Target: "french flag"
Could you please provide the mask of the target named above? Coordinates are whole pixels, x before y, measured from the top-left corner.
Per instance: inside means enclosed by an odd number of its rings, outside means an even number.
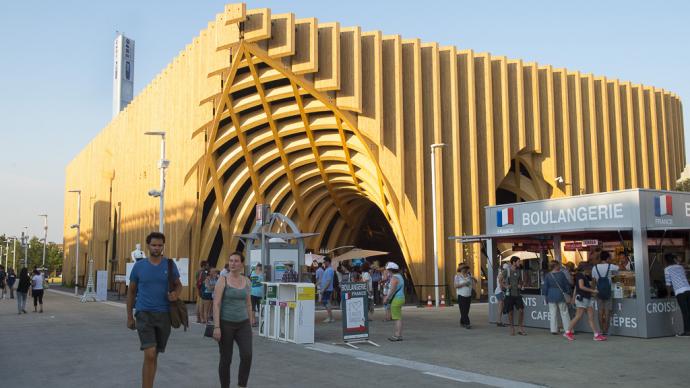
[[[670,195],[662,195],[655,198],[655,216],[673,215],[672,196]]]
[[[507,208],[505,208],[497,212],[497,227],[502,227],[508,225],[513,225],[514,223],[514,209],[511,207]]]

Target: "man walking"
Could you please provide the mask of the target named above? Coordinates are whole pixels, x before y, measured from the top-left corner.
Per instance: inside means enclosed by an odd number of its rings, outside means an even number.
[[[608,336],[610,318],[613,305],[612,300],[612,276],[619,271],[619,266],[609,263],[610,255],[608,251],[602,251],[599,255],[599,264],[595,265],[592,271],[592,277],[596,282],[599,325],[603,336]]]
[[[514,310],[517,309],[519,314],[519,329],[518,334],[522,335],[526,335],[526,331],[524,329],[524,301],[523,303],[521,292],[523,288],[522,271],[519,267],[519,257],[513,255],[510,259],[510,266],[504,270],[500,280],[502,287],[506,290],[506,294],[504,304],[504,313],[507,311],[511,327],[511,335],[515,335],[514,314]]]
[[[328,317],[322,322],[327,323],[334,322],[330,301],[332,295],[333,289],[333,284],[334,272],[331,266],[331,260],[328,256],[323,260],[324,268],[323,273],[320,278],[320,284],[321,300],[323,304],[327,311]]]
[[[141,349],[144,353],[144,360],[142,370],[142,388],[152,388],[156,372],[158,353],[164,352],[171,330],[169,311],[170,302],[177,300],[182,287],[178,270],[174,262],[172,264],[172,278],[175,286],[171,292],[168,288],[168,259],[163,256],[165,237],[162,233],[154,232],[147,236],[146,241],[149,251],[149,257],[136,262],[131,272],[127,300],[127,327],[132,330],[137,330],[140,339]],[[133,306],[136,310],[136,316],[132,313]]]
[[[677,303],[681,311],[683,322],[683,332],[677,334],[678,337],[690,337],[690,285],[688,282],[685,269],[678,257],[672,254],[667,254],[663,257],[667,265],[664,270],[665,280],[669,297],[670,299],[672,289],[676,297]]]

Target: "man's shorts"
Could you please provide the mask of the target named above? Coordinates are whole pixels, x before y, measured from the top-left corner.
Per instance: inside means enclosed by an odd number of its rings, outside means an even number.
[[[390,304],[391,315],[391,319],[394,320],[400,320],[402,315],[401,310],[405,300],[397,298],[399,299],[393,299]]]
[[[500,292],[500,293],[495,294],[495,298],[499,301],[501,301],[505,300],[505,294],[504,292]]]
[[[524,310],[524,303],[521,296],[507,296],[505,297],[504,308],[504,313],[508,313],[512,311],[514,309],[520,310]]]
[[[611,311],[613,308],[612,298],[611,298],[604,300],[597,298],[597,303],[599,312],[603,310],[607,311]]]
[[[135,315],[136,328],[140,339],[140,349],[144,350],[152,347],[156,347],[158,353],[164,353],[171,330],[170,316],[168,312],[159,312],[137,311]]]
[[[324,307],[328,308],[330,305],[330,301],[333,291],[324,291],[322,295],[322,303]]]
[[[576,308],[582,308],[586,309],[590,307],[592,307],[593,302],[591,298],[580,298],[576,297],[575,302]]]

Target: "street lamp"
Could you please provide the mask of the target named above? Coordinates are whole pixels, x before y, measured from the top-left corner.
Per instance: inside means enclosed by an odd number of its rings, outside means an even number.
[[[439,296],[439,268],[437,226],[437,217],[436,194],[437,189],[436,186],[436,165],[435,150],[447,146],[443,143],[430,144],[431,156],[431,175],[432,197],[432,213],[433,235],[434,274],[435,305],[438,309],[440,303]]]
[[[22,245],[24,248],[25,253],[24,254],[24,266],[28,268],[28,251],[29,239],[28,232],[28,228],[26,225],[23,232],[22,233]]]
[[[6,244],[4,252],[5,252],[5,269],[7,270],[8,266],[9,254],[9,243],[10,239],[13,240],[13,258],[16,259],[16,240],[17,238],[13,236],[7,236],[6,239]],[[13,262],[13,267],[16,272],[16,268],[14,268],[14,264]],[[1,260],[1,256],[0,254],[0,258]],[[2,248],[1,246],[0,249]]]
[[[46,252],[47,239],[48,223],[48,215],[46,214],[40,214],[39,217],[43,217],[44,219],[44,243],[43,250],[42,263],[42,267],[45,268]]]
[[[166,132],[162,131],[151,131],[143,133],[146,135],[155,136],[161,136],[161,157],[158,163],[158,167],[160,170],[160,190],[153,189],[148,191],[148,195],[155,198],[158,197],[160,202],[159,219],[159,232],[164,233],[164,205],[165,183],[165,171],[168,167],[170,163],[169,161],[165,159],[165,138]]]
[[[71,224],[71,228],[76,228],[77,233],[76,234],[76,241],[75,264],[75,273],[74,277],[75,283],[75,296],[79,295],[78,294],[78,278],[79,258],[80,236],[80,224],[81,190],[69,190],[70,193],[77,193],[77,223],[72,225]]]

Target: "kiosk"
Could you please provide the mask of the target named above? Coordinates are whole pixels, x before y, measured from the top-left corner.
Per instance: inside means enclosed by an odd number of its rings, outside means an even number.
[[[481,242],[486,244],[490,322],[497,322],[498,314],[495,295],[496,279],[502,256],[501,251],[530,251],[538,255],[539,260],[529,260],[529,284],[534,283],[534,287],[523,292],[526,326],[549,328],[549,311],[544,298],[539,291],[540,281],[531,278],[542,279],[547,267],[547,260],[555,260],[562,263],[587,261],[595,258],[590,254],[603,249],[612,253],[610,263],[618,264],[618,259],[628,258],[630,263],[613,277],[613,307],[609,334],[645,338],[671,336],[682,330],[682,319],[675,298],[665,292],[663,254],[674,253],[687,263],[690,256],[690,193],[632,189],[620,191],[486,207],[486,235],[450,237],[466,243]],[[590,331],[584,319],[575,328],[579,331]]]
[[[276,340],[301,344],[314,343],[315,295],[315,286],[311,283],[264,283],[266,287],[266,296],[260,312],[259,323],[259,335]]]

